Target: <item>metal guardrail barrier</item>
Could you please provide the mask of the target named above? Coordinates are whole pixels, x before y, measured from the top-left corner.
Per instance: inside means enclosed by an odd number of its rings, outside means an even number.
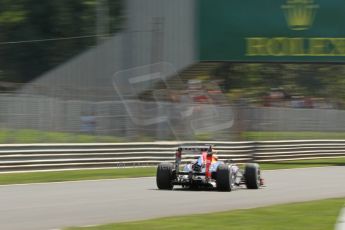
[[[164,161],[174,161],[174,155],[176,147],[182,142],[137,142],[135,143],[118,143],[110,144],[106,143],[84,144],[10,144],[0,145],[0,172],[35,171],[50,170],[86,169],[99,168],[132,167],[152,166]],[[235,142],[206,142],[215,145],[220,160],[233,160],[237,163],[250,162],[272,162],[305,159],[330,158],[345,157],[345,140],[300,140],[296,141],[255,141]],[[183,142],[184,144],[201,143],[205,142]]]

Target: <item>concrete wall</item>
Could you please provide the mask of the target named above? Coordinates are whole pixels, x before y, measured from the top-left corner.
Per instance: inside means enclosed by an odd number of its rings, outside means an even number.
[[[112,79],[115,73],[122,70],[159,62],[165,62],[170,63],[177,72],[196,62],[195,15],[195,0],[126,0],[127,5],[126,16],[127,20],[125,30],[108,39],[102,44],[91,49],[60,66],[44,74],[35,80],[32,84],[28,84],[20,93],[29,94],[37,94],[68,99],[87,100],[111,100],[117,97],[112,84]]]

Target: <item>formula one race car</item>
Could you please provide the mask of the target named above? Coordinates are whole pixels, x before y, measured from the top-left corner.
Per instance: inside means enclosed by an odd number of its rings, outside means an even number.
[[[252,163],[245,164],[244,171],[231,161],[228,163],[223,161],[219,161],[216,153],[212,145],[188,145],[188,146],[179,146],[175,155],[175,164],[166,162],[158,164],[156,179],[158,189],[168,190],[172,190],[175,185],[180,185],[194,189],[203,187],[208,188],[215,188],[220,191],[231,191],[237,186],[245,184],[248,189],[257,189],[264,184],[260,174],[260,169],[258,164]],[[187,162],[182,168],[181,165],[182,162]],[[191,162],[188,158],[194,159]],[[184,160],[182,161],[182,156],[184,156]]]

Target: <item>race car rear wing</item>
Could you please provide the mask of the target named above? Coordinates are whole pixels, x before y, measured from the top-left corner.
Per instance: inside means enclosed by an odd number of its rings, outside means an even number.
[[[212,151],[212,145],[202,145],[198,146],[194,145],[189,145],[187,146],[179,146],[177,150],[178,151],[185,152],[183,151],[197,152],[208,151]]]
[[[179,146],[176,151],[175,158],[175,167],[177,174],[179,171],[179,166],[182,160],[182,156],[184,156],[184,159],[194,159],[199,157],[202,152],[205,152],[212,153],[212,145],[182,145],[184,146]]]

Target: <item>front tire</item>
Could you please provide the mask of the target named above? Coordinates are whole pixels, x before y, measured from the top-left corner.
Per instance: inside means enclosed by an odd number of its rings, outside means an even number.
[[[245,164],[245,172],[244,172],[246,187],[249,189],[258,189],[260,186],[260,168],[258,164],[255,163]]]
[[[157,187],[162,190],[171,190],[173,189],[173,185],[174,173],[173,169],[174,167],[172,163],[160,163],[157,168],[156,179]]]
[[[218,191],[230,191],[233,189],[232,176],[232,172],[230,167],[226,164],[222,164],[217,167],[216,181]]]

